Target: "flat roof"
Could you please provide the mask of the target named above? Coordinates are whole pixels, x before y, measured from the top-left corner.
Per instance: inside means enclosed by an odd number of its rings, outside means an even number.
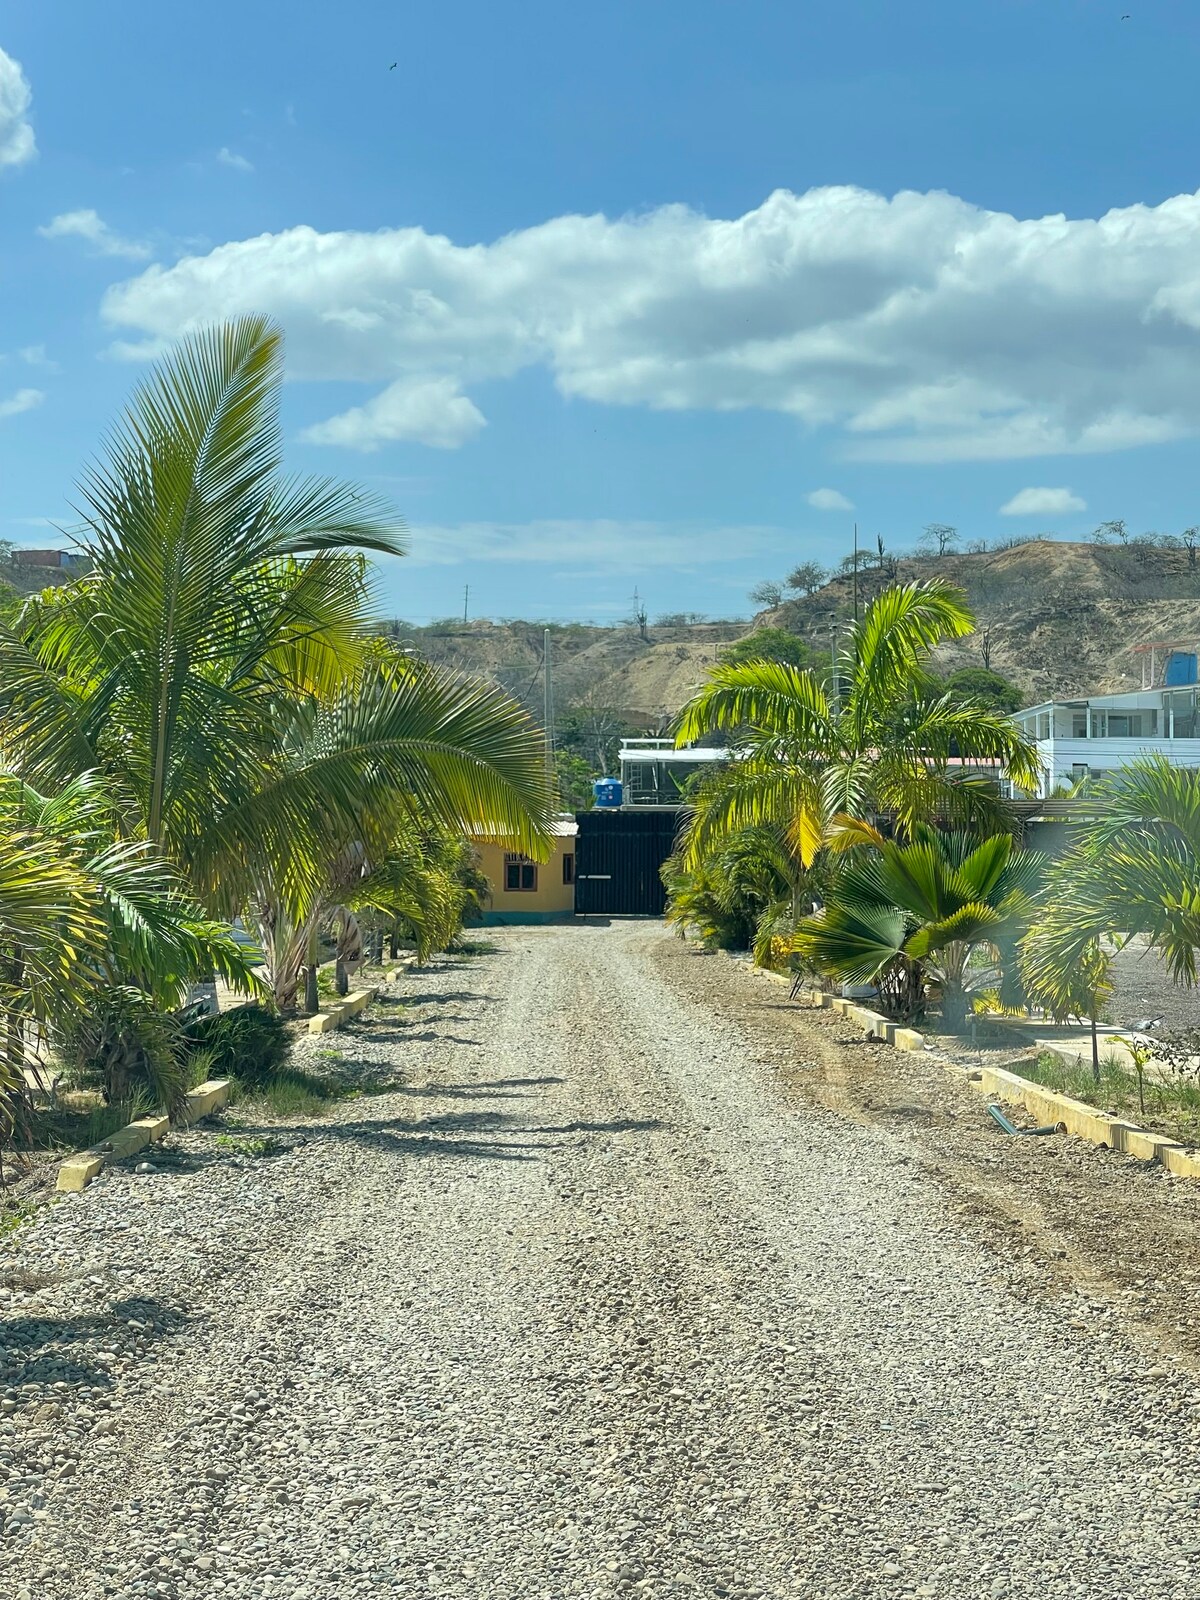
[[[635,762],[702,763],[730,759],[734,753],[728,748],[698,747],[677,748],[672,745],[622,745],[619,751],[619,761],[624,762]]]

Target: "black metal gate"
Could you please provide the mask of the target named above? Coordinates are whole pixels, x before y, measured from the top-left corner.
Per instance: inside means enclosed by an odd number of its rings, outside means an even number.
[[[577,814],[575,909],[577,914],[661,917],[667,898],[659,871],[672,850],[681,814],[676,809],[600,808]]]

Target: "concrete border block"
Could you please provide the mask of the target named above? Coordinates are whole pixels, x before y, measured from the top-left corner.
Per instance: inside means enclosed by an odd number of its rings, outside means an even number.
[[[186,1109],[182,1120],[185,1125],[189,1125],[203,1118],[227,1102],[231,1086],[229,1080],[209,1080],[192,1091],[187,1096]]]
[[[56,1184],[57,1190],[61,1192],[81,1192],[103,1169],[105,1162],[105,1155],[86,1152],[69,1158],[62,1162],[59,1168]]]
[[[1167,1166],[1167,1152],[1173,1150],[1180,1151],[1186,1154],[1185,1147],[1175,1140],[1137,1128],[1130,1128],[1123,1132],[1120,1147],[1122,1151],[1140,1160],[1156,1162]]]
[[[113,1133],[107,1141],[68,1158],[60,1164],[55,1186],[59,1192],[80,1192],[97,1177],[108,1163],[125,1159],[164,1137],[170,1127],[170,1119],[163,1114],[140,1118]],[[209,1080],[188,1094],[180,1125],[191,1125],[228,1101],[231,1085],[229,1080]]]
[[[340,1003],[325,1012],[309,1019],[309,1033],[322,1034],[339,1029],[345,1022],[362,1013],[377,996],[378,990],[375,986],[349,993]]]
[[[1100,1146],[1131,1155],[1140,1160],[1157,1162],[1176,1175],[1200,1179],[1200,1151],[1189,1150],[1167,1136],[1152,1133],[1111,1114],[1041,1086],[1007,1069],[983,1067],[969,1079],[984,1093],[996,1099],[1023,1106],[1029,1114],[1045,1124],[1060,1123],[1069,1134]]]
[[[1174,1175],[1200,1180],[1200,1151],[1175,1145],[1168,1145],[1160,1151],[1160,1162]]]

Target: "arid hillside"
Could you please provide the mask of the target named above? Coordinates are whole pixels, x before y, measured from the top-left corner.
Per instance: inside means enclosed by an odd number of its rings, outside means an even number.
[[[886,584],[943,575],[964,589],[980,623],[975,636],[941,653],[939,664],[946,670],[986,663],[1018,684],[1033,701],[1059,695],[1115,691],[1140,686],[1143,658],[1138,649],[1153,641],[1200,646],[1200,573],[1190,551],[1136,541],[1120,546],[1036,540],[999,550],[934,557],[887,558],[859,573],[858,608]],[[783,626],[824,651],[853,616],[854,583],[841,575],[806,597],[792,599],[745,622],[613,626],[557,625],[550,629],[556,707],[602,705],[648,733],[661,731],[715,662],[720,647],[760,625]],[[539,712],[542,701],[543,625],[537,622],[480,622],[419,628],[397,625],[399,636],[432,660],[493,677]]]
[[[580,624],[550,626],[551,658],[555,703],[560,713],[569,706],[585,704],[610,708],[631,724],[651,733],[662,731],[676,710],[704,679],[721,646],[747,633],[747,622],[708,623],[601,627]],[[540,713],[542,703],[543,624],[481,621],[463,625],[400,629],[399,637],[430,660],[492,677]]]
[[[1036,540],[1000,550],[940,557],[906,558],[859,573],[859,606],[885,583],[942,575],[963,587],[979,621],[976,635],[940,655],[945,669],[985,662],[1014,681],[1035,701],[1058,695],[1116,691],[1140,687],[1144,645],[1157,641],[1194,646],[1200,643],[1200,574],[1191,552],[1138,541],[1123,546]],[[853,612],[853,579],[840,577],[808,597],[790,601],[762,619],[791,628],[814,644],[828,644],[832,631]]]

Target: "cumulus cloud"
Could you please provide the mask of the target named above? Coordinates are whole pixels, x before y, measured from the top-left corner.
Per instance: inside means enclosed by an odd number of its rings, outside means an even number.
[[[231,314],[269,309],[287,329],[292,378],[354,380],[380,389],[344,426],[377,444],[391,435],[386,419],[414,394],[445,394],[470,406],[472,387],[537,365],[549,370],[562,394],[598,403],[669,410],[766,408],[841,434],[843,455],[855,459],[927,461],[1016,458],[1109,450],[1200,434],[1200,194],[1112,211],[1097,219],[1018,218],[942,193],[901,193],[890,199],[855,187],[830,187],[798,195],[780,190],[742,217],[713,220],[678,204],[622,219],[565,215],[487,243],[461,245],[418,228],[322,233],[305,226],[232,243],[148,271],[108,292],[102,310],[111,327],[154,341]],[[480,419],[461,410],[442,434],[467,438]]]
[[[854,510],[854,505],[847,497],[837,490],[829,488],[819,488],[806,495],[807,503],[816,510],[848,512]]]
[[[28,116],[32,99],[31,90],[19,63],[0,49],[0,167],[19,165],[33,158],[36,153],[35,137]]]
[[[1000,508],[1000,515],[1011,516],[1033,515],[1044,516],[1064,515],[1087,510],[1086,502],[1068,488],[1028,487],[1021,490]]]
[[[147,259],[152,253],[150,248],[142,243],[124,238],[112,230],[94,209],[87,208],[61,214],[36,230],[43,238],[52,239],[72,237],[81,239],[91,245],[95,253],[105,256],[132,259]]]
[[[253,165],[246,157],[226,147],[222,147],[217,153],[217,162],[238,171],[249,173],[255,170]]]
[[[410,441],[441,448],[456,448],[486,425],[484,417],[470,399],[460,394],[453,379],[436,379],[423,382],[397,381],[367,403],[308,428],[302,436],[311,443],[339,445],[368,453],[389,441]]]
[[[45,396],[43,392],[33,388],[23,388],[16,391],[12,396],[0,401],[0,420],[27,412],[39,406],[44,400]]]

